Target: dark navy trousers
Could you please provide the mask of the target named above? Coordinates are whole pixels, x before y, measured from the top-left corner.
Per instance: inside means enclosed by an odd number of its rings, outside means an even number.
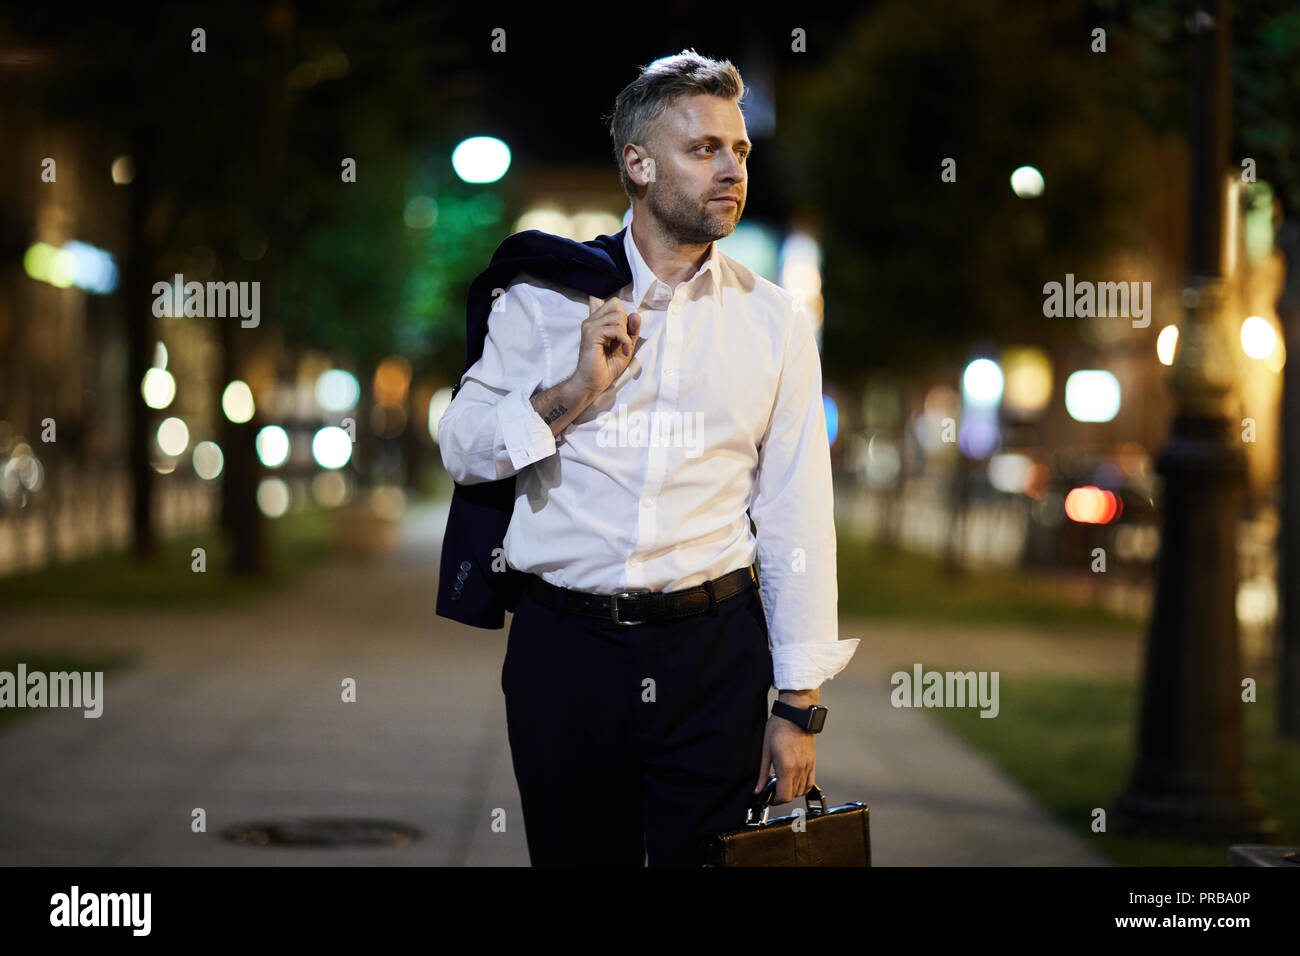
[[[522,594],[512,621],[501,678],[513,766],[521,798],[529,854],[533,866],[645,866],[703,866],[711,834],[745,825],[746,809],[758,777],[773,672],[766,620],[757,586],[700,614],[671,621],[626,625],[555,611]]]

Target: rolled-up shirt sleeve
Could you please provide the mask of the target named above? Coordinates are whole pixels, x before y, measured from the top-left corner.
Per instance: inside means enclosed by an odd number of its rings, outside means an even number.
[[[859,639],[838,640],[836,545],[830,453],[822,395],[821,363],[812,328],[804,313],[794,312],[786,343],[782,368],[771,418],[759,449],[759,462],[749,508],[756,528],[762,595],[772,648],[775,687],[779,690],[812,690],[844,669],[858,646]]]
[[[537,348],[540,317],[525,285],[517,280],[500,296],[488,317],[488,332],[481,357],[462,377],[459,390],[437,424],[437,439],[443,464],[454,480],[463,485],[509,478],[525,467],[556,453],[555,436],[531,403],[532,394],[550,378],[549,350]]]

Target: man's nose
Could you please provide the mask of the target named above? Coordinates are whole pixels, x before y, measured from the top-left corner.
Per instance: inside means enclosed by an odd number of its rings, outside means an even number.
[[[742,181],[745,177],[745,168],[733,153],[727,153],[728,159],[723,165],[720,175],[721,179],[725,182],[733,182]]]
[[[735,156],[732,156],[730,160],[723,164],[723,168],[719,170],[718,175],[723,182],[741,182],[745,177],[745,166],[742,166]]]

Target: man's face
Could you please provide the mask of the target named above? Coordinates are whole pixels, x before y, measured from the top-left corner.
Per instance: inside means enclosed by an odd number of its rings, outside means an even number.
[[[658,120],[649,145],[654,161],[654,180],[648,184],[646,198],[649,210],[668,234],[685,244],[703,244],[732,234],[741,217],[746,200],[747,178],[746,162],[750,149],[743,117],[737,101],[698,93],[677,98]]]

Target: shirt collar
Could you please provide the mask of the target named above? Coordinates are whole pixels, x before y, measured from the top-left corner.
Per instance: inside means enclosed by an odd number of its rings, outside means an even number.
[[[654,300],[657,289],[665,301],[671,293],[669,286],[657,277],[645,262],[632,235],[631,220],[629,216],[624,239],[625,251],[633,274],[633,307],[639,310],[648,295]],[[708,257],[692,277],[683,281],[688,284],[698,281],[707,273],[715,298],[719,297],[721,285],[720,270],[720,256],[716,241],[710,244]]]

